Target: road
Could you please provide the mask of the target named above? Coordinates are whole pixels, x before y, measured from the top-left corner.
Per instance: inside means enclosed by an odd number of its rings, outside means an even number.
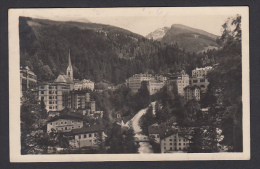
[[[148,137],[142,133],[142,130],[140,126],[139,125],[139,121],[142,116],[146,113],[147,108],[140,110],[133,118],[126,123],[126,127],[127,126],[131,123],[132,123],[133,129],[135,133],[135,137],[138,139],[142,139],[146,137]],[[139,142],[140,147],[139,147],[138,151],[140,154],[145,153],[153,153],[152,146],[148,143],[150,142]],[[153,107],[154,109],[155,103],[156,102],[152,102],[151,104]]]

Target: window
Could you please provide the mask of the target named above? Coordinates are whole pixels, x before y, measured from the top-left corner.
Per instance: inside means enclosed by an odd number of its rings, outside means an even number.
[[[205,79],[200,79],[200,82],[205,82]]]
[[[172,150],[172,147],[170,147],[170,150]]]
[[[169,141],[172,141],[172,139],[169,139]]]
[[[65,130],[67,130],[67,127],[65,127]]]
[[[166,150],[166,147],[163,148]]]
[[[41,100],[44,100],[44,97],[41,97]]]
[[[92,134],[89,134],[89,137],[92,137]]]
[[[178,140],[181,141],[181,139]]]
[[[85,133],[84,138],[86,138],[86,134]]]
[[[49,124],[52,125],[52,123]]]
[[[185,143],[182,144],[185,145]]]
[[[175,146],[178,146],[176,145],[178,144],[174,143]]]
[[[172,145],[172,143],[169,144]]]
[[[73,124],[73,121],[70,122]]]
[[[178,144],[181,145],[181,143]]]
[[[51,91],[49,91],[49,94],[51,94]]]
[[[44,94],[44,91],[41,91],[41,94]]]
[[[179,150],[181,150],[181,147],[179,147]]]
[[[197,83],[199,81],[197,80],[193,80],[193,83]]]
[[[67,124],[67,122],[63,122],[66,124]]]
[[[52,109],[52,106],[49,106],[49,109]]]
[[[80,128],[80,126],[77,127]]]
[[[63,122],[60,123],[63,124]]]
[[[176,139],[173,140],[176,142]]]
[[[79,135],[79,139],[81,139],[81,135]]]

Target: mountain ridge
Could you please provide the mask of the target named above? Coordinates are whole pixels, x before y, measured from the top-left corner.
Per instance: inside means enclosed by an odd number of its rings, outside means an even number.
[[[27,66],[37,75],[39,80],[45,82],[52,82],[59,74],[64,73],[67,67],[68,54],[69,48],[73,69],[75,79],[89,79],[95,82],[107,81],[115,84],[124,83],[126,79],[137,73],[157,73],[178,72],[185,68],[188,72],[196,67],[198,63],[205,64],[209,64],[215,58],[207,58],[203,55],[193,55],[175,45],[164,44],[158,41],[150,40],[142,36],[121,28],[113,26],[94,23],[85,23],[66,21],[54,21],[41,19],[37,19],[25,17],[19,17],[19,24],[20,52],[20,62],[21,66]]]
[[[163,28],[159,28],[152,32],[147,35],[146,38],[151,39],[158,40],[156,41],[161,41],[162,43],[175,44],[177,43],[180,47],[191,52],[193,52],[197,53],[202,52],[208,49],[216,49],[220,46],[216,43],[216,38],[217,40],[218,36],[203,30],[190,27],[185,25],[179,24],[174,24],[169,28],[165,27]]]

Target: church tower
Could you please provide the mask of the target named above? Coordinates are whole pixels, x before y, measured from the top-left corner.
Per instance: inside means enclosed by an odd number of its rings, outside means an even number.
[[[69,54],[68,63],[68,67],[66,73],[66,74],[73,82],[73,70],[71,62],[70,54],[70,50],[69,49]]]

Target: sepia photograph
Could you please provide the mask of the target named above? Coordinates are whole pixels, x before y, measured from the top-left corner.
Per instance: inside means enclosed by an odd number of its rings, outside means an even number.
[[[249,28],[248,7],[140,7],[138,8],[54,8],[9,9],[9,48],[10,154],[11,162],[86,161],[130,161],[197,160],[250,160],[249,50]]]

